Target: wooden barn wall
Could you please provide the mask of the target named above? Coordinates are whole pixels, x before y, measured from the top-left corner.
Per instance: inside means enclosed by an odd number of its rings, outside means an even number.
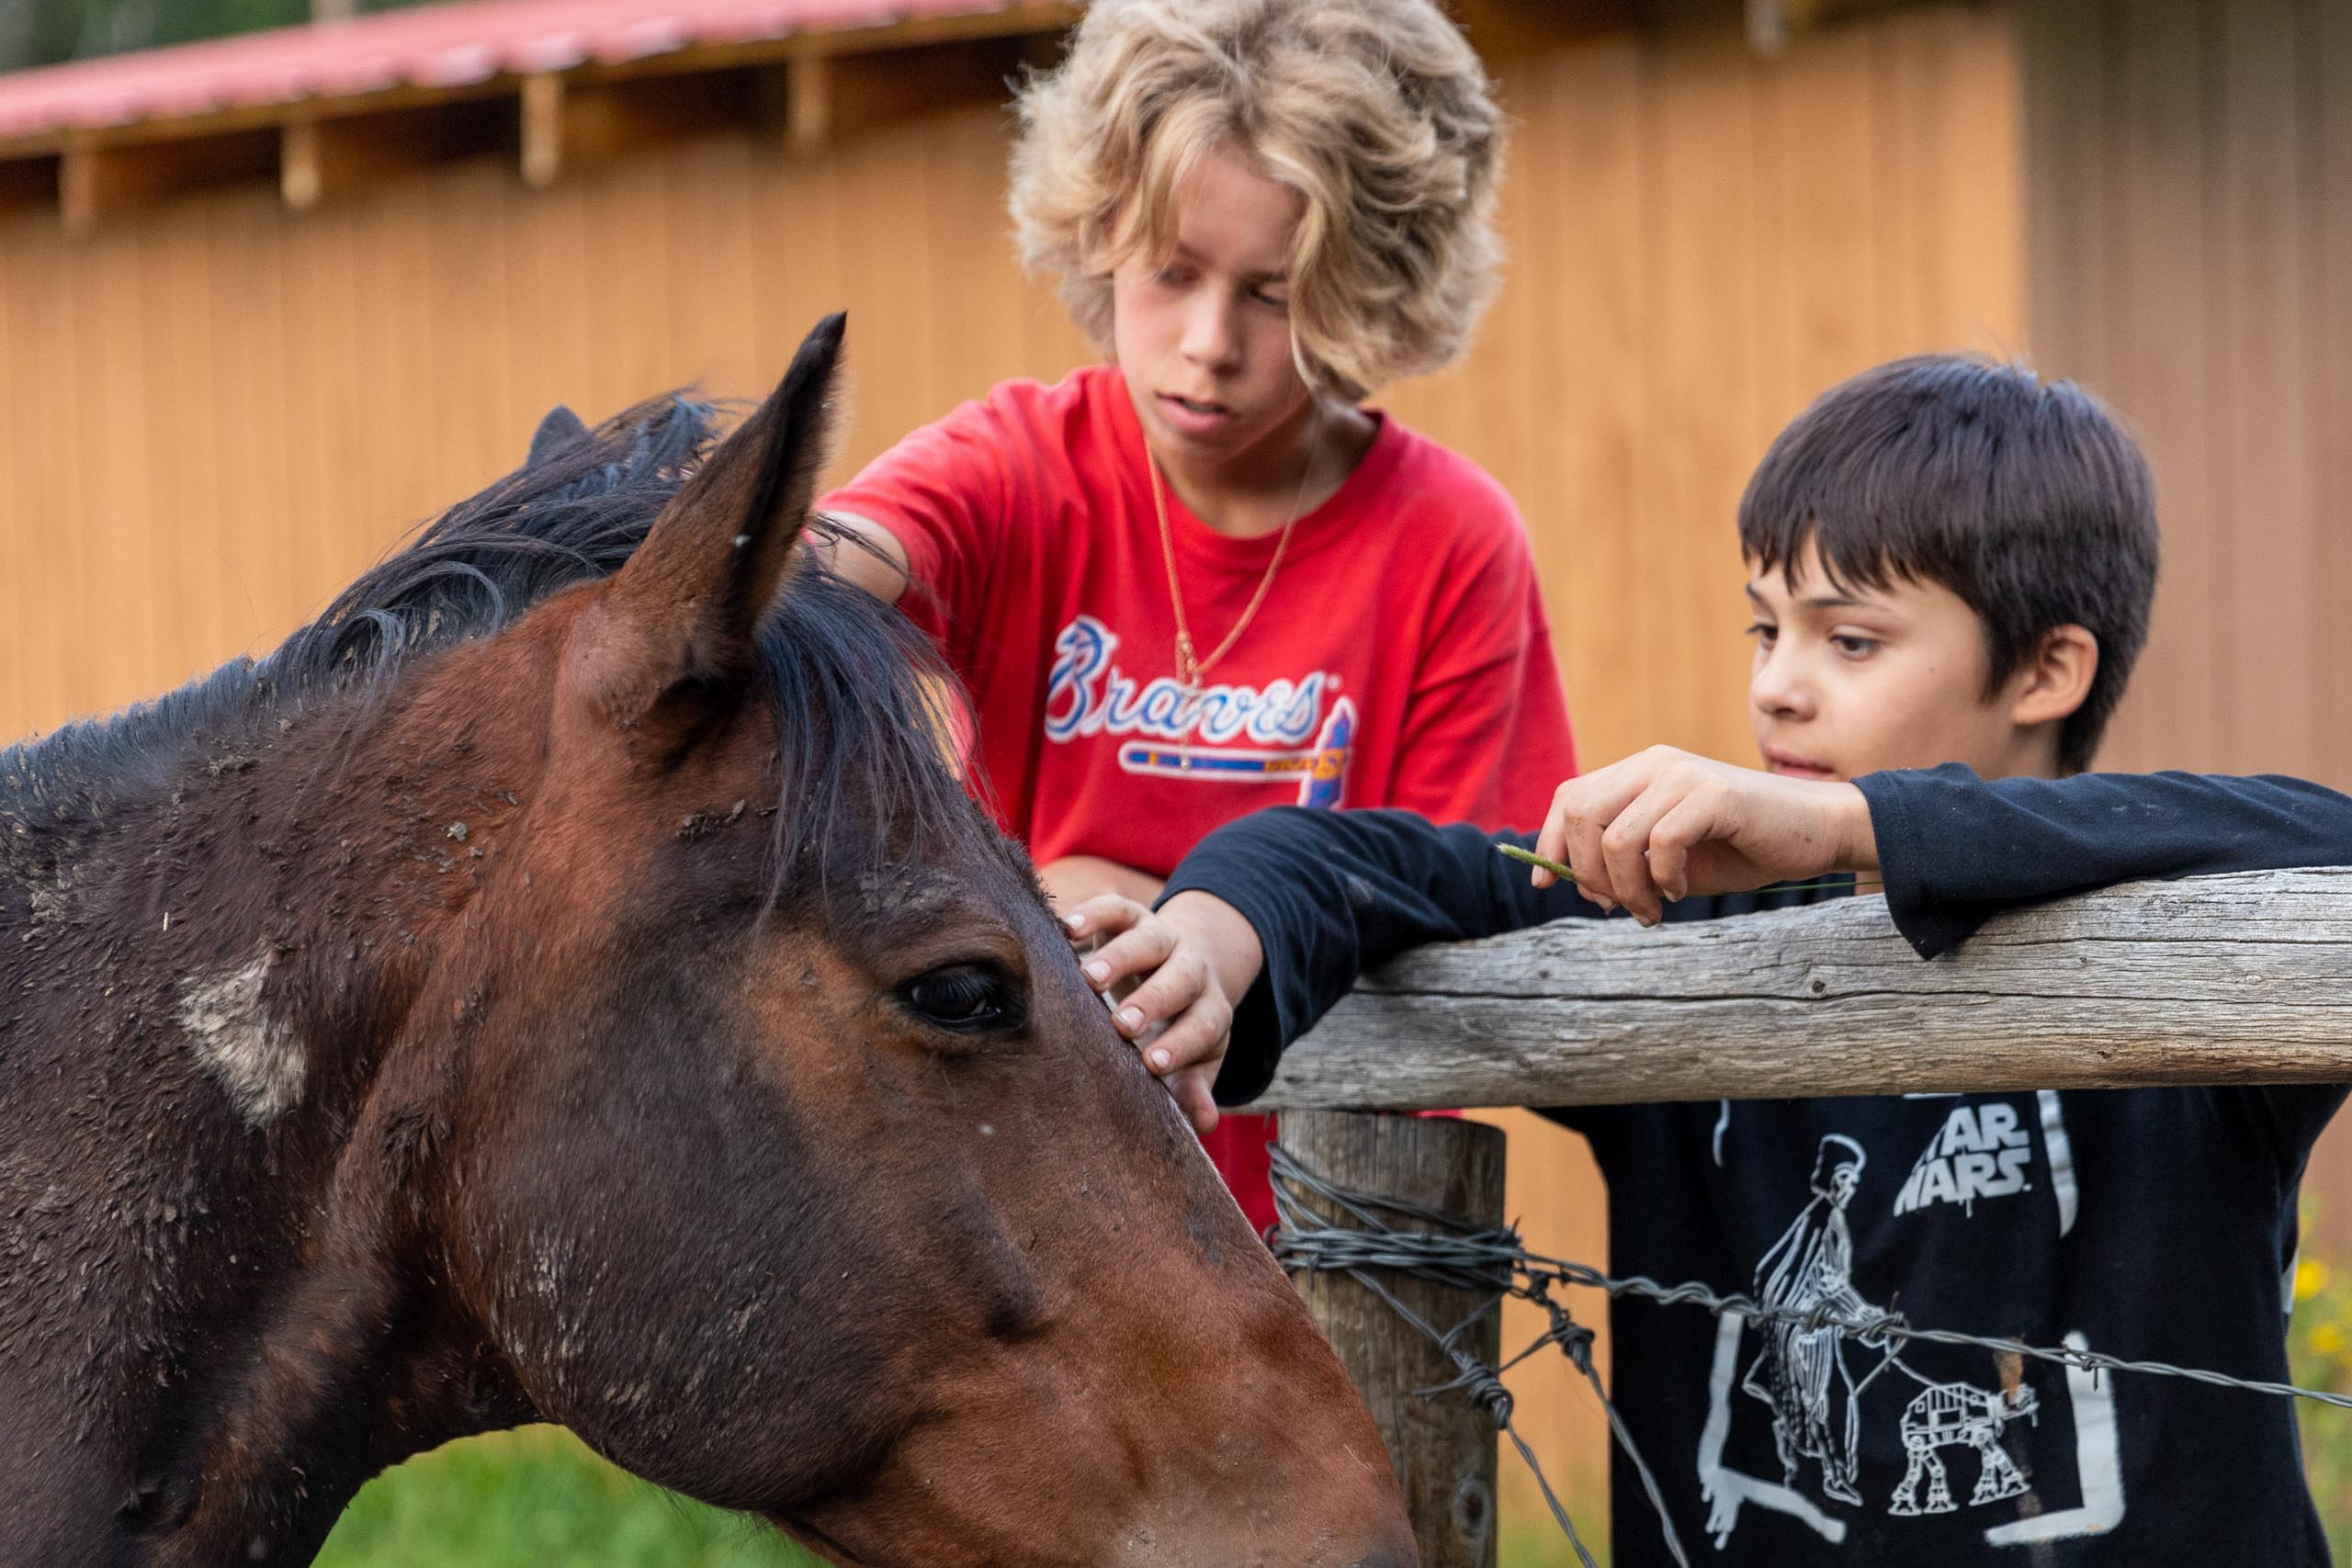
[[[2039,362],[2097,388],[2132,423],[2155,468],[2165,554],[2152,637],[2102,761],[2110,767],[2288,772],[2352,789],[2352,645],[2341,600],[2352,572],[2352,536],[2343,513],[2352,485],[2352,0],[2029,0],[2023,19],[2027,108],[2030,336]],[[2338,1255],[2352,1245],[2352,1124],[2340,1120],[2316,1150],[2305,1186],[2318,1245]]]
[[[2044,369],[2078,377],[2105,396],[2132,423],[2156,470],[2165,554],[2153,634],[2104,761],[2117,767],[2290,772],[2352,788],[2352,640],[2336,630],[2352,535],[2330,523],[2352,485],[2352,0],[2030,0],[2024,24],[2028,96],[2030,341]]]
[[[842,466],[1007,374],[1057,375],[1086,353],[1047,290],[1015,275],[1001,214],[1004,117],[978,108],[899,128],[804,161],[747,136],[673,149],[535,194],[487,162],[297,218],[265,189],[207,196],[68,242],[46,214],[0,220],[0,732],[36,731],[173,684],[235,652],[266,648],[417,519],[513,465],[541,411],[563,400],[592,418],[682,381],[733,395],[762,391],[820,312],[847,307],[854,370]],[[1381,399],[1405,419],[1486,463],[1521,501],[1533,533],[1585,758],[1598,763],[1656,739],[1745,758],[1745,645],[1731,519],[1744,477],[1775,429],[1820,388],[1882,357],[1928,347],[2014,347],[2023,318],[2018,91],[2012,14],[2000,6],[1918,10],[1821,33],[1767,62],[1729,29],[1620,37],[1496,60],[1517,129],[1505,201],[1510,278],[1465,364]],[[1598,1260],[1605,1248],[1599,1185],[1579,1140],[1514,1112],[1511,1207],[1542,1249]],[[1591,1527],[1603,1520],[1601,1424],[1590,1395],[1548,1365],[1521,1374],[1521,1420]],[[1506,1466],[1506,1517],[1533,1529],[1542,1506],[1513,1464]]]

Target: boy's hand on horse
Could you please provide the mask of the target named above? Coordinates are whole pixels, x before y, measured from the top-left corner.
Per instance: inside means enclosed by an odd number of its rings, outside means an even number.
[[[1204,892],[1182,892],[1159,911],[1114,893],[1085,900],[1063,917],[1073,943],[1109,939],[1083,961],[1083,972],[1095,991],[1106,995],[1131,977],[1145,976],[1113,1013],[1114,1024],[1141,1051],[1148,1069],[1162,1079],[1196,1131],[1205,1135],[1219,1118],[1211,1091],[1229,1042],[1235,1004],[1254,983],[1264,958],[1256,931],[1235,907]]]
[[[1664,902],[1690,895],[1740,891],[1843,871],[1873,872],[1879,863],[1869,808],[1862,793],[1849,781],[1792,779],[1659,746],[1559,785],[1537,840],[1536,853],[1571,867],[1578,893],[1605,908],[1623,907],[1645,927],[1662,919]],[[1556,877],[1540,867],[1532,871],[1535,886],[1550,886]]]

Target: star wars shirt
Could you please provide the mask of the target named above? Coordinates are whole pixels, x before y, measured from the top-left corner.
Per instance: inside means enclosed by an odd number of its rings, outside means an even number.
[[[1893,1339],[1832,1323],[1897,1311],[1911,1324],[2283,1381],[2299,1181],[2308,1152],[2345,1090],[2244,1088],[1864,1098],[1593,1108],[1553,1113],[1588,1134],[1609,1185],[1611,1273],[1700,1282],[1775,1310],[1770,1321],[1627,1300],[1611,1310],[1613,1393],[1692,1560],[1738,1563],[2306,1564],[2328,1560],[2301,1473],[2293,1411],[2279,1399],[2142,1374],[2098,1375],[1982,1348]],[[2352,862],[2352,799],[2292,780],[2107,775],[1991,783],[1949,769],[1866,777],[1891,915],[1925,957],[1947,950],[1998,908],[2133,877]],[[1241,908],[1265,944],[1267,969],[1241,1009],[1219,1096],[1258,1093],[1284,1044],[1343,994],[1360,969],[1419,942],[1475,937],[1594,910],[1564,886],[1537,894],[1483,833],[1386,812],[1322,816],[1271,813],[1216,834],[1179,868],[1168,894],[1200,886]],[[1623,1568],[1670,1562],[1657,1521],[1622,1453],[1612,1472],[1613,1561]],[[1673,919],[1713,918],[1839,895],[1812,889],[1684,901]]]

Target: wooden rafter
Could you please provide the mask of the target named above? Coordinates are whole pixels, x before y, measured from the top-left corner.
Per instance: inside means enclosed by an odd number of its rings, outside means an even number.
[[[1775,55],[1786,50],[1797,37],[1869,13],[1897,9],[1917,0],[1743,0],[1748,40],[1760,52]]]
[[[525,183],[542,189],[570,172],[609,165],[638,150],[740,129],[768,120],[773,67],[737,66],[684,75],[650,75],[600,80],[552,73],[526,79],[521,98],[521,166]]]
[[[85,235],[106,220],[143,207],[166,195],[267,178],[278,170],[281,155],[278,135],[264,129],[188,141],[112,142],[90,134],[69,139],[59,158],[58,197],[62,219],[69,234]]]
[[[516,140],[509,106],[496,100],[468,100],[432,107],[361,116],[324,118],[305,114],[289,117],[283,125],[278,175],[281,196],[288,209],[300,212],[361,194],[381,184],[473,156],[507,154]]]
[[[786,138],[796,151],[811,153],[842,138],[919,113],[980,101],[1001,100],[1009,95],[1009,79],[1027,56],[1023,39],[1008,37],[964,45],[932,45],[870,53],[810,52],[795,57],[786,67]]]
[[[1069,0],[1037,0],[1000,10],[677,51],[616,65],[590,63],[565,72],[501,76],[455,88],[395,87],[342,97],[231,108],[202,115],[0,141],[0,209],[55,200],[68,230],[79,233],[172,194],[235,180],[275,183],[288,208],[299,211],[455,158],[498,152],[515,157],[526,183],[545,187],[568,172],[608,164],[639,147],[749,126],[783,126],[795,146],[808,147],[983,95],[1002,96],[1007,73],[1046,35],[1063,30],[1083,8]]]

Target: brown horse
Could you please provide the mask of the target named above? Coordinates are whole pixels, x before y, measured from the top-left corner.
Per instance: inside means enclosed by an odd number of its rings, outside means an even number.
[[[1025,860],[971,804],[933,745],[936,667],[901,617],[831,577],[800,547],[841,329],[836,318],[811,334],[776,393],[722,443],[693,404],[650,403],[594,433],[550,424],[531,464],[447,515],[260,664],[238,663],[159,701],[0,755],[0,1562],[177,1564],[306,1562],[357,1485],[386,1464],[457,1436],[532,1420],[561,1421],[621,1466],[716,1505],[760,1513],[842,1563],[1400,1566],[1413,1549],[1377,1435],[1301,1306],[1079,974]]]

